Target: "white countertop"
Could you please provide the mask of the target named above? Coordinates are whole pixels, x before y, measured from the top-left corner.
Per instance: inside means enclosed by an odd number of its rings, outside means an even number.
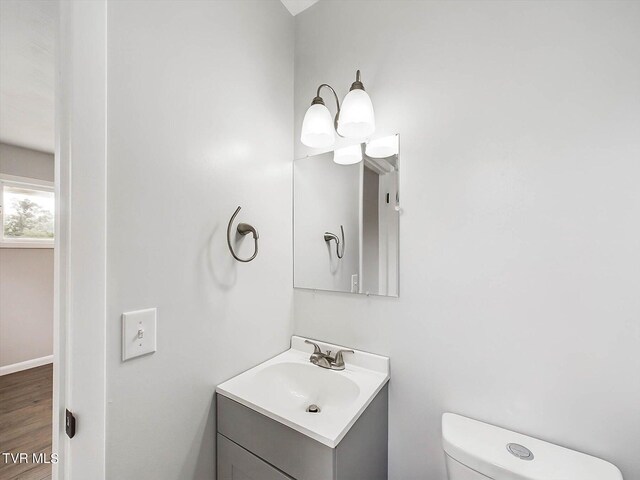
[[[313,346],[305,343],[305,338],[293,336],[290,349],[219,385],[216,392],[310,437],[331,448],[335,448],[390,378],[389,358],[356,350],[354,354],[344,354],[345,370],[340,371],[325,369],[310,363],[309,357],[313,351]],[[330,349],[334,354],[337,350],[349,348],[310,339],[319,345],[323,352]],[[311,403],[320,406],[320,413],[309,413],[305,410]]]

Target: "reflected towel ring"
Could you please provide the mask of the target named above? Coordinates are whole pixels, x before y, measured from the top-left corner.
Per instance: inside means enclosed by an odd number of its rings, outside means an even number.
[[[342,259],[344,255],[345,243],[344,230],[342,224],[340,227],[341,229],[342,243],[342,247],[340,250],[340,240],[336,234],[329,232],[324,232],[324,238],[325,242],[330,243],[333,239],[336,243],[336,252],[338,259]]]
[[[227,233],[227,239],[228,247],[232,255],[237,261],[246,263],[251,261],[257,257],[258,251],[258,241],[259,235],[257,231],[253,226],[249,224],[243,223],[238,224],[237,231],[240,235],[246,235],[252,232],[255,244],[255,249],[254,253],[251,257],[247,259],[243,259],[237,256],[232,246],[231,241],[231,231],[233,222],[235,218],[241,209],[242,207],[238,206],[231,218],[228,224]]]

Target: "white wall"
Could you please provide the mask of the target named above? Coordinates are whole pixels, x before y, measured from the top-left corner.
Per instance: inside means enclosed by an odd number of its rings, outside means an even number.
[[[25,248],[0,248],[0,368],[22,362],[52,355],[53,347],[53,249]],[[51,154],[0,143],[0,174],[16,176],[49,181],[53,181],[54,160]]]
[[[300,159],[294,162],[295,181],[294,194],[295,209],[294,216],[295,249],[294,254],[294,280],[296,286],[324,290],[351,291],[351,277],[359,272],[360,244],[360,197],[362,165],[339,165],[333,162],[333,152],[323,154]],[[343,259],[337,257],[335,241],[325,242],[324,233],[328,231],[337,235],[342,245],[341,224],[344,228],[345,240]]]
[[[291,186],[293,87],[293,18],[278,0],[226,1],[108,2],[108,276],[107,359],[107,479],[213,479],[215,460],[214,385],[286,349],[292,333],[291,309],[292,297]],[[158,306],[157,353],[121,363],[120,316],[123,311]],[[225,242],[227,223],[237,205],[243,207],[236,221],[252,223],[260,232],[260,252],[255,261],[244,265],[233,260]],[[240,254],[247,255],[252,246],[251,236],[244,238]]]
[[[640,188],[640,2],[460,2],[354,1],[322,1],[296,17],[295,140],[306,109],[319,83],[328,82],[346,94],[357,67],[376,107],[377,135],[401,133],[401,295],[399,300],[297,290],[294,294],[295,333],[389,355],[393,361],[390,395],[390,479],[401,480],[446,478],[440,439],[440,416],[448,410],[533,435],[610,460],[621,468],[626,479],[640,478],[640,459],[636,451],[640,429],[640,243]],[[296,140],[296,159],[309,152]]]
[[[0,4],[0,91],[0,141],[14,145],[50,152],[55,148],[54,100],[56,65],[56,33],[58,9],[58,1],[44,0],[3,0]]]
[[[378,221],[379,225],[379,293],[398,297],[399,289],[399,229],[400,213],[397,209],[399,198],[399,172],[397,170],[379,177],[380,188],[380,204]],[[386,195],[389,195],[389,203],[386,203]]]

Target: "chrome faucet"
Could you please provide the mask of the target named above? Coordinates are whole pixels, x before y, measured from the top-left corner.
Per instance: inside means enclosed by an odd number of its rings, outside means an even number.
[[[327,350],[324,354],[317,344],[309,340],[305,340],[305,343],[313,345],[314,351],[308,360],[315,365],[326,369],[339,370],[345,370],[345,364],[343,356],[344,353],[354,353],[354,350],[342,349],[337,352],[335,356],[331,356],[331,351]]]

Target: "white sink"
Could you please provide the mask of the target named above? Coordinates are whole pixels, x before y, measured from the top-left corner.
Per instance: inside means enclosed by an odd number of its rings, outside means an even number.
[[[336,447],[376,395],[389,380],[389,358],[355,350],[355,354],[345,354],[345,370],[339,371],[321,368],[308,362],[313,349],[302,337],[293,336],[290,349],[271,359],[217,386],[217,392],[294,429],[332,448]],[[312,340],[324,350],[335,352],[345,347]],[[319,406],[319,413],[306,412],[311,404]]]
[[[312,404],[322,405],[322,412],[335,408],[344,408],[356,401],[360,393],[360,387],[351,379],[341,375],[335,375],[335,371],[320,368],[310,363],[284,362],[270,365],[256,373],[254,380],[254,385],[269,404],[274,408],[281,406],[292,411],[298,411]]]

